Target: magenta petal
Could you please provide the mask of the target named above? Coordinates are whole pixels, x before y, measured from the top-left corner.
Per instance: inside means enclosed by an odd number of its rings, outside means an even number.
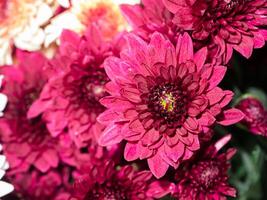
[[[143,125],[140,121],[139,119],[135,119],[129,123],[129,129],[134,131],[135,132],[144,133],[145,131]]]
[[[139,90],[131,88],[126,88],[128,89],[122,89],[121,91],[121,95],[126,98],[130,101],[134,103],[140,103],[142,102],[140,96]]]
[[[47,101],[39,100],[39,99],[33,103],[29,109],[27,114],[27,118],[32,118],[36,117],[42,113],[43,112],[47,110],[51,104],[51,101],[49,100],[45,100]]]
[[[197,134],[200,130],[199,124],[197,120],[194,118],[189,117],[185,122],[183,125],[184,128],[189,131],[194,133],[196,132]]]
[[[79,44],[80,38],[78,34],[76,32],[65,29],[62,32],[60,39],[61,43],[63,44],[67,43],[68,44],[73,44],[73,47],[77,47]]]
[[[203,126],[208,126],[206,127],[213,125],[216,120],[212,114],[211,116],[211,114],[207,112],[203,114],[202,115],[198,120],[199,124]]]
[[[45,173],[50,167],[47,162],[43,157],[39,157],[34,163],[35,167],[41,171],[41,172]]]
[[[109,109],[105,111],[98,116],[97,120],[100,124],[101,123],[105,125],[108,125],[114,121],[115,121],[119,120],[119,116],[120,118],[119,114],[110,109]]]
[[[169,165],[163,160],[159,154],[157,154],[152,157],[148,159],[148,164],[151,171],[155,177],[159,179],[159,178],[163,177],[166,173],[168,169]]]
[[[186,149],[183,157],[183,160],[187,160],[191,158],[193,156],[193,152],[188,149]]]
[[[107,83],[106,82],[105,88],[106,92],[110,93],[112,95],[120,95],[120,89],[118,85],[119,84],[114,83],[116,82],[111,82],[111,81]]]
[[[244,57],[249,58],[252,54],[253,49],[254,45],[253,39],[252,38],[248,36],[242,35],[242,41],[241,43],[237,45],[233,45],[234,49],[243,55]]]
[[[232,56],[233,52],[233,50],[232,45],[228,44],[227,43],[226,47],[224,59],[224,63],[228,63]]]
[[[173,13],[175,13],[181,10],[179,9],[182,7],[188,7],[192,5],[193,5],[193,3],[197,0],[181,0],[177,1],[173,0],[163,0],[164,5],[168,8],[168,10],[172,12]]]
[[[42,156],[43,156],[46,161],[53,167],[57,167],[58,163],[59,163],[59,159],[58,155],[56,151],[51,149],[49,149],[45,151]]]
[[[139,143],[138,146],[139,144],[139,150],[140,156],[138,157],[142,160],[153,156],[153,150],[143,146],[143,145]]]
[[[263,39],[267,40],[267,30],[262,30],[264,29],[260,30],[259,29],[259,33],[261,33],[261,35],[265,38]]]
[[[134,55],[133,55],[140,64],[145,64],[147,63],[146,60],[147,45],[145,41],[133,34],[129,34],[128,36],[127,34],[127,39],[129,47]]]
[[[179,10],[180,6],[178,3],[178,2],[171,0],[163,0],[164,5],[167,7],[170,12],[175,13]]]
[[[219,187],[220,192],[224,194],[232,197],[236,197],[236,189],[232,187],[226,186],[223,187],[223,185],[220,189]]]
[[[221,107],[224,107],[229,104],[232,99],[234,95],[235,94],[231,91],[227,90],[224,91],[225,95],[224,97],[219,103]]]
[[[223,66],[215,66],[213,69],[213,71],[209,80],[209,86],[208,90],[211,90],[219,84],[222,80],[226,72],[226,70],[227,68]]]
[[[142,21],[144,21],[141,14],[142,12],[139,5],[138,6],[132,5],[130,5],[124,4],[120,6],[120,8],[127,21],[129,22],[131,26],[136,27],[142,26],[144,22]]]
[[[131,108],[133,106],[130,102],[125,99],[120,98],[118,97],[109,96],[105,97],[101,99],[100,98],[100,103],[106,107],[108,108],[112,108],[112,110],[121,111],[128,109],[126,108]]]
[[[228,160],[232,159],[232,157],[236,154],[237,150],[238,149],[232,148],[231,148],[227,150],[226,155],[226,156]]]
[[[165,44],[166,51],[165,60],[166,66],[176,66],[177,62],[176,57],[176,53],[174,47],[171,43],[170,44],[169,42]]]
[[[231,125],[237,123],[243,119],[245,115],[240,110],[233,108],[225,111],[223,111],[222,118],[218,123],[225,126]]]
[[[128,161],[132,161],[138,159],[139,155],[138,148],[138,143],[132,143],[128,142],[125,147],[124,152],[124,158]]]
[[[259,32],[255,32],[254,35],[254,48],[262,48],[265,44],[265,39],[263,35]]]
[[[121,142],[123,138],[122,137],[120,133],[121,125],[112,124],[105,128],[105,129],[99,138],[98,143],[102,146],[110,146]]]
[[[64,111],[60,110],[56,111],[50,112],[48,112],[44,114],[44,118],[46,122],[47,120],[47,127],[51,134],[51,135],[55,137],[60,134],[67,125],[67,121],[64,115]]]
[[[184,63],[189,60],[192,60],[193,58],[193,43],[191,38],[188,33],[186,33],[182,34],[184,35],[180,34],[177,42],[176,51],[178,59],[178,63]]]
[[[162,137],[159,133],[159,132],[154,129],[151,129],[145,133],[142,139],[142,141],[141,141],[144,146],[150,146],[158,142],[161,137]]]
[[[197,68],[197,71],[200,71],[202,68],[206,60],[208,51],[206,47],[203,48],[196,52],[196,54],[195,54],[193,59],[195,64],[196,64]]]
[[[164,149],[165,153],[169,158],[175,162],[177,162],[179,158],[181,158],[184,153],[185,147],[185,146],[182,142],[178,142],[174,147],[169,147],[165,142]]]
[[[175,184],[167,181],[155,181],[150,184],[146,194],[149,196],[147,197],[160,198],[161,198],[169,194],[174,192],[175,188]]]
[[[187,147],[189,150],[194,151],[198,150],[200,147],[200,145],[199,140],[197,135],[192,135],[193,139],[193,141],[191,145]]]
[[[165,57],[165,56],[162,52],[166,51],[165,46],[166,41],[162,34],[155,32],[151,37],[151,39],[149,45],[150,55],[156,59],[153,61],[159,62],[163,62]]]
[[[127,77],[122,76],[125,74],[120,68],[119,65],[121,62],[122,61],[118,58],[114,57],[110,57],[104,61],[104,66],[106,73],[111,80],[116,83],[124,82],[128,82]]]
[[[222,100],[225,95],[224,91],[221,88],[217,87],[207,93],[206,95],[209,101],[209,103],[211,106],[217,103]]]

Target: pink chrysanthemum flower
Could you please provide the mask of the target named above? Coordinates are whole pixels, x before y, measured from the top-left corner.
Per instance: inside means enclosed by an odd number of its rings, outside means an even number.
[[[38,200],[66,200],[70,198],[71,185],[68,179],[69,178],[68,169],[61,171],[57,170],[50,170],[46,173],[42,173],[36,170],[32,170],[28,172],[20,173],[14,175],[10,175],[8,179],[11,179],[13,184],[14,184],[16,193],[23,199]]]
[[[135,170],[132,166],[124,166],[118,169],[117,170],[113,162],[103,161],[100,166],[94,165],[88,166],[83,175],[78,178],[74,185],[73,192],[73,196],[70,200],[96,200],[117,199],[124,200],[128,199],[135,200],[150,200],[154,199],[154,197],[158,198],[162,197],[170,192],[173,186],[173,185],[164,181],[161,185],[160,182],[153,182],[152,175],[149,171],[139,171]]]
[[[44,112],[44,117],[47,122],[47,126],[53,136],[57,136],[64,130],[67,128],[71,137],[79,147],[87,144],[91,139],[95,140],[98,136],[103,126],[96,122],[96,118],[98,114],[104,111],[104,107],[97,101],[106,95],[104,88],[104,84],[109,80],[102,65],[105,58],[113,53],[110,43],[102,41],[101,34],[96,27],[92,26],[83,37],[71,31],[66,30],[62,33],[59,51],[55,58],[50,63],[49,71],[51,71],[49,80],[42,91],[39,99],[34,103],[29,112],[29,117],[35,117]]]
[[[226,196],[236,197],[236,190],[228,184],[228,175],[227,173],[230,166],[229,160],[232,158],[236,151],[236,150],[232,148],[227,150],[225,153],[218,153],[219,150],[230,140],[231,136],[226,136],[213,145],[203,151],[202,150],[196,159],[192,160],[192,164],[189,164],[181,170],[177,171],[176,178],[178,181],[173,196],[180,200],[197,200],[218,199],[227,200]]]
[[[231,57],[233,50],[234,49],[247,58],[251,56],[253,48],[259,48],[263,47],[267,38],[267,31],[262,28],[262,27],[267,25],[266,17],[267,7],[267,2],[264,0],[179,0],[181,1],[173,0],[164,0],[164,4],[171,12],[175,14],[173,21],[179,27],[192,32],[192,36],[195,40],[203,42],[205,45],[209,45],[212,57],[221,58],[224,62],[228,62]]]
[[[121,52],[121,58],[111,57],[106,60],[105,65],[105,69],[111,81],[107,83],[106,88],[110,95],[100,100],[108,109],[98,117],[98,121],[107,126],[100,137],[99,141],[100,145],[106,146],[121,142],[123,139],[127,141],[124,154],[126,160],[131,161],[139,158],[148,160],[148,164],[153,174],[158,178],[163,176],[170,165],[177,168],[180,161],[188,159],[192,156],[193,152],[199,149],[199,133],[209,131],[209,127],[217,123],[224,125],[229,125],[239,121],[243,118],[243,114],[237,109],[232,109],[226,110],[225,107],[230,101],[233,95],[232,91],[225,91],[216,86],[222,79],[226,71],[226,67],[222,66],[212,66],[205,63],[207,52],[206,47],[194,54],[192,41],[188,34],[180,35],[175,47],[159,33],[154,33],[149,44],[145,42],[140,38],[132,34],[128,36],[129,49]]]
[[[163,0],[142,0],[141,3],[133,5],[125,4],[121,5],[121,9],[126,19],[132,27],[134,33],[146,40],[148,40],[152,34],[156,31],[162,33],[174,42],[176,42],[177,38],[176,36],[179,35],[179,28],[172,22],[173,14],[167,10],[162,1]]]
[[[47,60],[39,53],[29,53],[18,51],[17,56],[18,65],[2,67],[0,70],[5,76],[3,92],[8,98],[9,100],[4,117],[0,119],[0,135],[3,145],[3,149],[9,163],[12,172],[16,173],[19,171],[27,171],[32,165],[44,173],[51,168],[57,167],[60,159],[60,153],[61,149],[65,153],[64,149],[67,149],[66,142],[63,134],[60,140],[52,137],[46,128],[45,122],[42,120],[41,116],[31,119],[27,119],[27,112],[31,104],[38,96],[46,80],[46,74],[41,70]]]
[[[244,120],[243,118],[242,122],[252,133],[260,135],[267,136],[267,112],[264,107],[262,103],[257,99],[252,97],[250,97],[240,101],[236,107],[242,111],[245,115]]]

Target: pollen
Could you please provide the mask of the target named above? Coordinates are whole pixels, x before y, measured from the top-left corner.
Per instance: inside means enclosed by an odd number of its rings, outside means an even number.
[[[165,111],[172,112],[174,111],[175,107],[175,102],[176,102],[174,97],[173,97],[172,93],[167,93],[166,95],[165,93],[163,97],[161,97],[160,103],[162,107]]]

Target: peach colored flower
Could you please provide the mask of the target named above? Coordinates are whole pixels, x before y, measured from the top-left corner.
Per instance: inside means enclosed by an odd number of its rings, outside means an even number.
[[[119,9],[118,5],[111,0],[72,0],[71,5],[68,9],[55,17],[51,20],[51,24],[48,25],[45,30],[46,35],[45,46],[49,46],[51,44],[56,41],[59,42],[58,39],[63,29],[69,29],[76,32],[80,33],[84,33],[87,27],[94,23],[99,26],[105,37],[109,38],[113,36],[117,33],[125,29],[127,25],[122,16]]]

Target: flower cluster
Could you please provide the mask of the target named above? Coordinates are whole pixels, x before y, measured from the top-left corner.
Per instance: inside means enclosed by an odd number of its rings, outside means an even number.
[[[267,112],[259,100],[251,98],[243,99],[233,108],[234,92],[223,84],[227,73],[234,49],[248,59],[252,55],[253,49],[263,47],[267,38],[267,4],[265,0],[146,0],[120,5],[121,1],[109,0],[54,0],[22,1],[12,0],[0,3],[0,85],[3,81],[0,97],[0,140],[5,158],[0,157],[0,179],[6,166],[5,157],[10,166],[5,178],[14,185],[15,191],[13,195],[20,199],[45,200],[151,200],[169,196],[176,199],[187,200],[226,199],[227,196],[236,197],[236,189],[228,183],[228,171],[230,167],[230,159],[236,154],[236,148],[223,149],[231,139],[231,134],[226,134],[231,127],[240,122],[255,134],[267,135]],[[10,185],[0,182],[6,189],[5,193],[13,189]]]

